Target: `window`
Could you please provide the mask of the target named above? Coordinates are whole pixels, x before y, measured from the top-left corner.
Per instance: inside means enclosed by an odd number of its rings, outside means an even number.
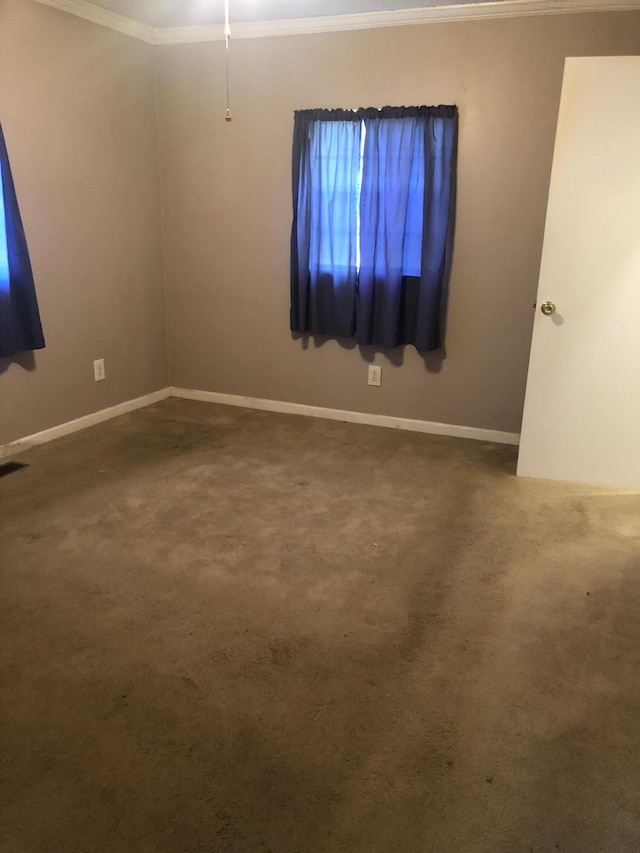
[[[20,351],[44,348],[44,343],[31,266],[23,227],[18,206],[6,147],[2,130],[0,125],[0,357],[11,356]]]
[[[441,347],[441,324],[453,229],[457,108],[452,106],[343,110],[303,110],[295,113],[293,148],[293,222],[291,244],[291,330],[357,339],[358,343],[392,347],[413,343],[420,352]]]

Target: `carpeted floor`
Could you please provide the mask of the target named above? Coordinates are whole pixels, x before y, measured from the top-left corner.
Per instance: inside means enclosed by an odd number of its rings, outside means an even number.
[[[0,478],[1,783],[0,850],[4,853],[452,853],[623,853],[640,850],[640,496],[515,478],[516,448],[175,400],[170,400],[32,450],[18,457],[30,466]]]

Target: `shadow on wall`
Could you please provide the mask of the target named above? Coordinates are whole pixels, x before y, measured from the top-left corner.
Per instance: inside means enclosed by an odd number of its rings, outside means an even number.
[[[23,368],[26,371],[31,372],[36,369],[36,363],[34,351],[26,351],[24,352],[20,352],[8,357],[0,358],[0,374],[7,372],[11,364],[16,364]]]
[[[329,341],[336,341],[341,347],[351,350],[358,349],[364,361],[373,363],[377,354],[382,354],[393,366],[402,366],[404,361],[405,345],[393,348],[385,348],[373,345],[369,346],[358,345],[354,339],[334,337],[335,336],[291,332],[293,340],[300,341],[302,350],[308,350],[311,342],[316,349],[323,346]],[[446,348],[444,347],[440,350],[418,354],[423,361],[426,370],[431,373],[436,374],[441,372],[443,364],[446,358]]]

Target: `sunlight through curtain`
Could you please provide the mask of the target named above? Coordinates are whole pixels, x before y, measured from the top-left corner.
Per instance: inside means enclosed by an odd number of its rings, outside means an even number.
[[[293,151],[293,221],[291,247],[291,331],[354,338],[362,345],[390,347],[412,344],[421,352],[440,348],[454,221],[457,126],[457,108],[453,106],[345,110],[303,110],[295,113]]]

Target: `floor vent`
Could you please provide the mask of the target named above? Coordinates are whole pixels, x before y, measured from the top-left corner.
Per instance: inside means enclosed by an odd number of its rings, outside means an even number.
[[[23,463],[12,461],[4,463],[0,463],[0,477],[7,475],[15,471],[23,469],[29,467],[27,463]]]

